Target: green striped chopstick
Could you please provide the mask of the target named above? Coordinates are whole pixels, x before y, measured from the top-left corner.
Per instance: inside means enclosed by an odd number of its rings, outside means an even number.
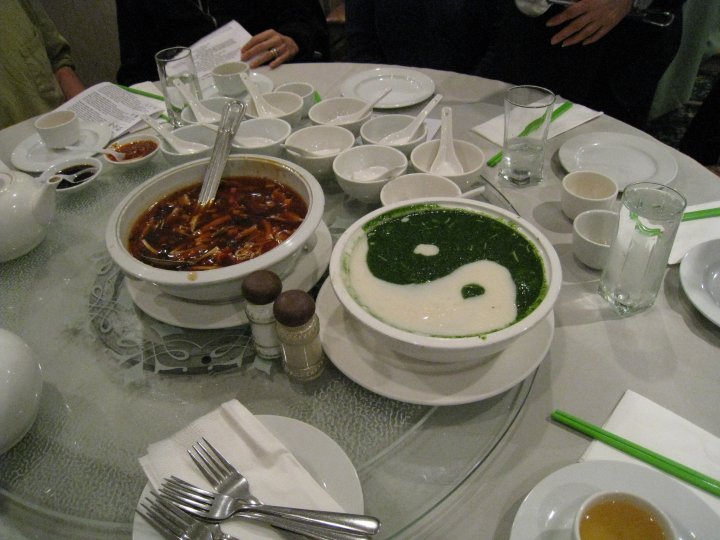
[[[129,92],[133,93],[147,97],[159,100],[164,101],[164,97],[160,95],[134,88],[123,85],[118,84],[116,85]]]
[[[705,475],[699,472],[610,432],[561,410],[556,410],[551,415],[552,419],[593,438],[603,442],[614,448],[638,459],[716,496],[720,496],[720,481]]]
[[[519,137],[523,137],[536,130],[541,126],[544,120],[544,115],[543,115],[528,124],[519,135]],[[572,107],[573,103],[568,100],[551,112],[551,122],[555,120]],[[503,154],[501,150],[487,161],[487,166],[494,167],[502,160]]]
[[[700,219],[704,218],[715,217],[720,216],[720,208],[710,208],[706,209],[700,210],[695,211],[687,212],[682,216],[682,221],[688,221]]]

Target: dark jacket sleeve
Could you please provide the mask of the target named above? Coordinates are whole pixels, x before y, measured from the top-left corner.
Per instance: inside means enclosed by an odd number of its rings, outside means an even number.
[[[375,22],[375,0],[345,0],[346,20],[347,59],[352,62],[385,63],[385,58],[378,37]]]

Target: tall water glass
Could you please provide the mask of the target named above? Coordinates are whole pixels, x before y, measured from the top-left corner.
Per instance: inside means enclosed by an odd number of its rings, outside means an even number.
[[[619,315],[626,316],[642,311],[653,305],[661,285],[674,239],[686,205],[686,200],[680,193],[664,185],[646,182],[628,185],[623,193],[617,233],[611,245],[607,263],[601,276],[599,292]]]
[[[517,185],[524,185],[541,182],[542,177],[548,129],[556,95],[550,90],[535,86],[525,85],[512,87],[506,92],[505,99],[503,157],[499,174],[500,178]]]
[[[167,112],[171,122],[176,128],[188,124],[181,117],[181,113],[187,103],[175,85],[175,80],[189,88],[196,95],[198,99],[202,99],[202,95],[195,65],[190,48],[183,47],[171,47],[157,52],[155,58],[162,90],[166,103]]]

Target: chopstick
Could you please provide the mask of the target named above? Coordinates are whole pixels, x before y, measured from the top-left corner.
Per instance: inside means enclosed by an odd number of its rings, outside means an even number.
[[[707,209],[699,210],[688,212],[684,214],[681,221],[688,221],[700,219],[704,218],[715,217],[720,216],[720,208],[709,208]]]
[[[544,117],[539,117],[528,124],[519,135],[519,137],[524,137],[536,130],[543,124]],[[552,122],[572,107],[573,103],[569,101],[567,101],[552,111],[550,121]],[[495,167],[502,159],[503,153],[501,150],[487,161],[487,165],[490,167]]]
[[[614,448],[638,459],[716,496],[720,496],[720,481],[650,450],[586,421],[561,410],[556,410],[551,414],[552,419],[586,435],[603,442]]]
[[[164,101],[164,97],[160,95],[134,88],[123,85],[118,84],[116,85],[129,92],[133,93],[147,97],[159,100]]]

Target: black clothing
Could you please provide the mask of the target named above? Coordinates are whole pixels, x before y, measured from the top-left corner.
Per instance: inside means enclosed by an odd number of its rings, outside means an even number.
[[[514,84],[534,84],[548,88],[565,98],[603,112],[642,129],[645,125],[659,80],[675,56],[679,47],[682,29],[681,6],[684,0],[659,0],[653,3],[653,9],[669,9],[676,15],[675,21],[667,28],[661,28],[627,17],[600,40],[590,45],[579,44],[566,47],[550,44],[551,37],[563,27],[545,27],[546,20],[562,11],[563,7],[553,6],[545,15],[535,18],[527,17],[516,8],[513,0],[501,0],[501,13],[498,18],[499,28],[505,29],[497,34],[497,40],[476,74]]]
[[[116,0],[121,63],[117,76],[118,83],[128,85],[158,78],[154,57],[155,53],[166,48],[176,46],[189,46],[231,20],[237,20],[252,36],[270,28],[290,37],[298,44],[299,52],[293,61],[304,62],[329,58],[328,33],[322,8],[317,0],[263,0],[259,1],[237,0]]]

